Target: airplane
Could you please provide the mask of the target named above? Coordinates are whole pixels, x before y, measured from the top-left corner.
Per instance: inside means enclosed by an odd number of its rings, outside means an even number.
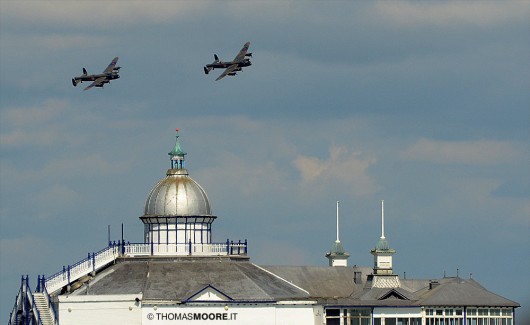
[[[90,85],[83,89],[87,90],[93,87],[98,87],[103,88],[104,84],[109,83],[113,80],[120,78],[119,71],[121,67],[117,67],[116,64],[119,58],[115,57],[107,67],[101,74],[93,74],[89,75],[84,67],[83,70],[83,75],[73,78],[72,81],[73,86],[77,86],[77,84],[86,81],[94,81]]]
[[[250,66],[251,64],[249,57],[252,57],[252,53],[246,53],[250,45],[250,42],[246,42],[243,47],[234,59],[233,61],[229,61],[225,62],[219,60],[218,56],[214,53],[214,61],[212,64],[208,64],[203,68],[206,75],[212,70],[221,68],[222,69],[227,69],[215,80],[217,81],[227,76],[235,76],[237,71],[242,71],[242,68]]]

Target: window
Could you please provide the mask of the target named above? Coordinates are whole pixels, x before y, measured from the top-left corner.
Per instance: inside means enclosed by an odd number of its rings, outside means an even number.
[[[329,325],[340,325],[340,309],[326,309],[326,324]]]
[[[502,315],[505,316],[511,316],[512,314],[512,310],[510,309],[502,309]]]
[[[347,325],[370,325],[371,323],[371,309],[367,308],[358,308],[354,309],[344,309],[344,324]]]
[[[513,321],[513,315],[512,308],[477,308],[479,309],[472,308],[467,309],[467,324],[472,325],[512,325]]]
[[[398,318],[397,321],[397,325],[409,325],[409,319],[407,318]]]
[[[343,325],[371,325],[371,316],[372,318],[371,308],[344,308],[338,309],[326,309],[326,324],[330,325],[341,324],[341,320]]]
[[[461,308],[444,308],[438,309],[427,308],[425,311],[425,325],[464,325],[464,320],[463,313]]]
[[[422,319],[420,318],[405,318],[399,317],[401,318],[386,318],[384,319],[385,325],[422,325]],[[374,320],[374,325],[378,325],[375,321],[375,317]],[[379,325],[381,324],[380,322]]]
[[[385,325],[397,325],[396,318],[385,318]]]

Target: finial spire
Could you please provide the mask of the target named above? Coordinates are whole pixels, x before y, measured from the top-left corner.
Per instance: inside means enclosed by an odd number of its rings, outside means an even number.
[[[384,230],[384,200],[381,200],[381,218],[382,218],[381,239],[385,239]]]
[[[184,169],[184,162],[186,153],[181,149],[179,141],[179,128],[176,128],[176,142],[174,147],[172,151],[167,154],[170,155],[171,163],[171,169]]]
[[[336,201],[336,240],[333,244],[330,252],[325,255],[329,260],[329,266],[347,266],[347,259],[349,256],[349,254],[345,252],[339,238],[339,201]]]
[[[337,201],[336,204],[336,242],[340,242],[339,237],[339,201]]]

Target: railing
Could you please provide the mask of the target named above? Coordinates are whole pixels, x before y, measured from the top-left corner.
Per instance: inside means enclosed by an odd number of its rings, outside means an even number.
[[[43,293],[45,298],[46,298],[46,302],[52,318],[53,324],[57,325],[58,324],[57,313],[54,305],[50,298],[50,296],[46,287],[46,280],[44,276],[44,274],[42,277],[38,275],[38,283],[37,287],[36,292],[40,292]]]
[[[187,256],[191,255],[200,256],[215,256],[238,255],[246,255],[248,244],[246,240],[243,242],[239,241],[235,242],[227,240],[225,243],[207,243],[203,244],[183,243],[164,244],[142,243],[128,243],[124,245],[122,252],[124,256],[147,256],[156,255],[165,256],[169,255],[174,256]]]
[[[63,266],[63,270],[49,277],[45,281],[45,286],[48,292],[52,293],[73,282],[81,277],[97,270],[114,261],[120,255],[120,245],[112,244],[96,253],[88,254],[88,257],[72,265],[68,265],[67,267]]]
[[[120,256],[127,256],[131,257],[138,256],[210,256],[247,255],[248,251],[248,245],[247,240],[235,242],[227,240],[225,243],[216,243],[194,244],[190,241],[189,243],[167,244],[139,243],[109,242],[109,246],[96,253],[89,254],[86,258],[72,265],[64,266],[62,270],[47,278],[39,276],[38,292],[53,293],[67,286],[82,277],[98,270],[113,262]],[[20,299],[27,300],[17,297],[17,305]],[[48,294],[46,294],[48,301],[49,299]]]
[[[26,277],[22,276],[21,287],[19,292],[16,298],[15,304],[11,313],[8,325],[29,324],[35,324],[35,321],[38,325],[42,325],[42,322],[40,318],[39,313],[36,307],[31,290],[29,287],[29,278],[27,275]]]
[[[228,240],[224,243],[193,244],[190,240],[190,243],[168,244],[109,242],[109,246],[96,253],[90,254],[84,259],[72,265],[63,266],[63,270],[58,272],[47,278],[39,276],[38,281],[37,292],[44,292],[48,305],[53,318],[54,324],[58,324],[56,311],[48,293],[53,293],[72,283],[82,277],[98,270],[113,262],[120,256],[151,256],[155,255],[168,256],[210,256],[247,255],[248,251],[248,245],[247,240],[235,242]],[[16,298],[15,304],[11,313],[8,325],[27,324],[29,319],[33,319],[40,325],[42,324],[38,310],[35,304],[32,292],[29,288],[28,277],[23,276],[20,290]]]

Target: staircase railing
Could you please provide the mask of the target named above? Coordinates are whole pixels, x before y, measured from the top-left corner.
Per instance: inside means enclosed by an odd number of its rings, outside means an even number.
[[[114,261],[120,254],[120,244],[112,244],[96,253],[88,254],[88,257],[72,265],[64,266],[62,271],[60,271],[45,279],[45,286],[48,292],[52,293],[64,287],[69,285],[81,277],[96,271],[101,268]]]
[[[22,276],[21,287],[17,296],[13,310],[10,315],[10,318],[8,324],[11,325],[22,325],[33,324],[42,325],[42,322],[39,313],[38,309],[36,308],[32,293],[29,287],[29,276],[26,275],[26,277]]]
[[[53,303],[46,287],[46,283],[44,275],[42,277],[38,275],[38,285],[36,291],[37,292],[43,293],[47,303],[48,309],[52,318],[53,324],[57,325],[59,324],[55,307]]]
[[[67,287],[80,278],[96,271],[115,261],[120,256],[182,255],[212,256],[225,255],[247,255],[248,251],[248,245],[246,240],[236,242],[227,240],[225,243],[216,243],[194,244],[190,241],[189,243],[173,244],[165,244],[143,243],[140,244],[120,242],[109,242],[109,246],[95,253],[90,254],[82,260],[72,265],[63,266],[63,270],[58,272],[47,278],[39,276],[37,291],[44,293],[53,318],[54,324],[58,325],[58,318],[52,301],[49,294]],[[35,305],[33,294],[29,288],[28,280],[28,276],[23,276],[20,290],[17,296],[13,310],[10,316],[9,325],[21,325],[29,324],[32,319],[40,325],[42,324],[38,310]]]

